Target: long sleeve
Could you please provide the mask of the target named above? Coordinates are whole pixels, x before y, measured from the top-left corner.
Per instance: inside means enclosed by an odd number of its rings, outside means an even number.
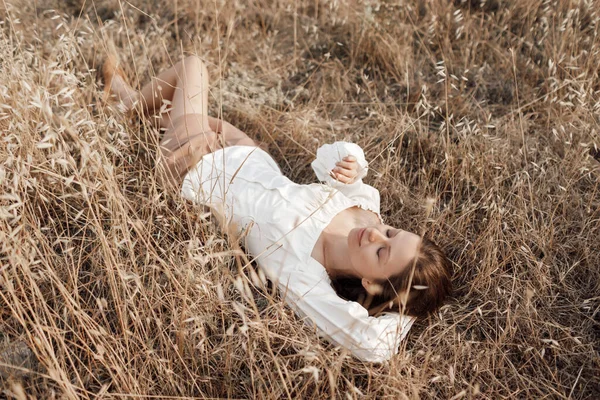
[[[366,309],[356,302],[341,299],[332,288],[326,276],[320,276],[293,269],[286,268],[279,281],[280,290],[288,303],[302,316],[306,317],[307,321],[317,326],[320,335],[336,344],[348,349],[354,356],[363,361],[370,362],[382,362],[389,359],[396,354],[401,341],[407,334],[414,321],[413,317],[405,316],[395,313],[390,313],[377,317],[370,317]]]
[[[332,144],[325,144],[318,149],[316,159],[310,164],[318,179],[325,184],[338,190],[347,197],[353,199],[362,207],[380,214],[380,196],[378,190],[364,183],[362,179],[367,175],[368,169],[368,163],[365,159],[364,153],[361,147],[353,143],[345,142],[336,142]],[[353,183],[349,184],[345,184],[333,178],[330,174],[336,163],[349,155],[355,156],[359,166],[358,175]]]

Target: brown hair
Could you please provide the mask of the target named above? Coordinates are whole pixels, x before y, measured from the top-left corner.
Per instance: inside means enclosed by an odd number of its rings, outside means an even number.
[[[440,307],[447,296],[451,295],[452,287],[451,279],[452,273],[452,265],[442,250],[431,240],[423,238],[419,248],[419,253],[404,271],[383,281],[375,282],[380,288],[379,294],[370,296],[365,289],[359,277],[349,275],[333,276],[332,281],[332,286],[339,296],[348,300],[359,302],[369,310],[369,314],[373,315],[383,311],[393,311],[400,312],[404,310],[405,314],[420,317],[425,316]],[[409,281],[411,286],[407,302],[403,308],[402,304],[404,297],[403,293],[408,289]]]

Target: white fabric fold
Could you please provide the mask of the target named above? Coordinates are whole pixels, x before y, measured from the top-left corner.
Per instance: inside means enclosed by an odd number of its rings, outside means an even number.
[[[339,141],[332,144],[326,144],[321,146],[317,151],[317,158],[310,164],[318,179],[327,185],[338,190],[347,197],[356,202],[359,207],[374,212],[383,223],[380,213],[380,198],[379,191],[371,186],[363,183],[362,179],[368,174],[368,162],[366,161],[363,149],[359,146],[353,143]],[[336,167],[336,162],[340,161],[345,157],[350,155],[354,156],[359,167],[357,176],[353,183],[347,184],[343,183],[331,176],[330,172]]]
[[[365,158],[364,152],[361,147],[353,143],[339,141],[332,144],[327,144],[323,145],[318,149],[316,158],[311,165],[318,179],[322,182],[334,187],[338,187],[345,184],[337,180],[331,175],[331,171],[336,167],[336,163],[343,160],[346,156],[354,156],[359,166],[358,173],[355,182],[363,179],[368,174],[368,164]]]

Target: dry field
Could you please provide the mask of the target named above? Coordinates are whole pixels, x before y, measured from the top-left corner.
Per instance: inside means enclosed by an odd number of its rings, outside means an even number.
[[[216,397],[251,398],[550,398],[599,399],[600,395],[600,5],[595,0],[406,0],[402,1],[356,0],[2,0],[0,36],[0,368],[3,396],[18,398],[170,399]],[[240,258],[239,238],[221,232],[207,213],[179,198],[176,190],[158,185],[154,166],[160,132],[138,118],[121,116],[116,106],[104,104],[97,72],[109,39],[115,42],[131,81],[138,85],[186,54],[199,54],[208,62],[213,84],[211,110],[265,143],[288,176],[301,183],[316,181],[309,165],[319,144],[343,139],[360,143],[373,163],[368,182],[381,190],[383,215],[390,224],[421,232],[443,245],[455,264],[455,295],[438,313],[416,323],[397,356],[384,365],[364,364],[318,338],[270,290],[253,285],[254,270]],[[425,209],[428,198],[436,200],[428,218]],[[20,369],[6,366],[17,358],[25,363]]]

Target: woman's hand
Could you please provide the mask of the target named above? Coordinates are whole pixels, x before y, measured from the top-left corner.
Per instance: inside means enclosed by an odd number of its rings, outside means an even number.
[[[348,184],[353,183],[357,176],[359,167],[356,158],[353,156],[345,156],[343,160],[336,163],[336,166],[330,173],[333,178],[343,183]]]

